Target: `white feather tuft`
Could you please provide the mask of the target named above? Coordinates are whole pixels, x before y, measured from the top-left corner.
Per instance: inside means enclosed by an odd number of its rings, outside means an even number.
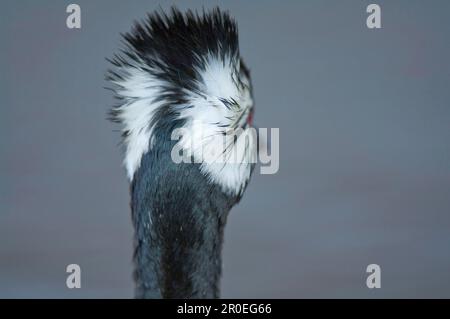
[[[154,112],[161,106],[161,102],[154,102],[154,99],[160,95],[159,89],[161,82],[148,73],[138,68],[129,68],[124,71],[123,81],[116,80],[112,82],[118,86],[116,93],[124,99],[125,103],[117,109],[117,119],[121,121],[122,125],[122,131],[127,134],[124,140],[125,148],[125,152],[124,165],[126,169],[128,178],[131,181],[140,164],[142,157],[151,147],[152,129],[151,125]]]
[[[199,86],[204,96],[190,94],[190,104],[194,107],[184,109],[181,113],[181,117],[188,119],[185,126],[187,134],[182,140],[184,150],[193,155],[195,160],[201,163],[201,171],[208,176],[210,181],[221,186],[224,192],[235,195],[241,192],[250,178],[252,163],[256,163],[256,137],[251,128],[246,128],[234,143],[232,135],[226,136],[224,141],[223,135],[217,133],[225,130],[219,127],[233,124],[231,119],[236,116],[236,112],[248,112],[253,103],[249,89],[249,80],[242,76],[239,69],[239,63],[227,56],[224,61],[211,55],[206,60],[203,69],[197,69],[201,79]],[[230,143],[234,145],[226,153],[234,154],[234,157],[218,156],[217,162],[205,161],[204,154],[222,154]],[[234,99],[241,109],[238,110],[226,108],[222,99]],[[238,76],[245,85],[238,85]],[[195,142],[193,146],[191,141]]]
[[[209,54],[204,60],[203,67],[196,70],[199,79],[197,84],[200,94],[189,91],[184,92],[188,98],[188,105],[176,106],[180,113],[179,117],[186,120],[184,131],[188,133],[182,138],[182,146],[185,152],[193,155],[197,163],[201,161],[201,170],[211,182],[220,185],[225,193],[236,195],[242,191],[250,177],[252,164],[256,159],[256,138],[251,129],[247,128],[237,139],[230,150],[236,158],[221,157],[222,161],[217,163],[202,161],[204,153],[219,152],[223,151],[225,146],[233,142],[234,136],[227,137],[226,143],[223,145],[223,134],[217,134],[233,124],[233,120],[239,112],[248,112],[253,105],[249,87],[249,80],[240,73],[239,59],[228,57],[224,60]],[[124,162],[130,182],[139,167],[143,156],[152,146],[152,130],[151,123],[156,110],[163,105],[164,101],[154,102],[161,94],[160,89],[165,83],[137,65],[133,65],[122,70],[124,75],[112,81],[117,87],[115,92],[123,99],[124,104],[117,108],[117,118],[122,124],[122,130],[127,133],[124,140],[125,146],[125,157]],[[236,107],[230,108],[224,104],[223,100],[232,100],[236,102]]]

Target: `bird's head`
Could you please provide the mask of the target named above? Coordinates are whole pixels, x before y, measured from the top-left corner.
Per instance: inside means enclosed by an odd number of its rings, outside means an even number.
[[[151,14],[143,23],[136,23],[132,31],[124,35],[124,49],[110,61],[113,65],[107,76],[120,103],[111,110],[112,119],[122,124],[123,138],[125,149],[125,164],[129,179],[132,180],[139,166],[143,155],[159,143],[155,128],[162,125],[168,129],[183,128],[185,132],[180,142],[185,151],[201,163],[201,169],[211,182],[219,184],[226,193],[237,194],[241,193],[249,179],[256,154],[256,138],[251,129],[254,105],[250,75],[239,54],[237,26],[234,21],[228,14],[216,9],[211,12],[199,14],[189,11],[184,14],[173,8],[170,14],[158,13]],[[220,161],[214,162],[206,161],[201,157],[204,152],[219,155]]]

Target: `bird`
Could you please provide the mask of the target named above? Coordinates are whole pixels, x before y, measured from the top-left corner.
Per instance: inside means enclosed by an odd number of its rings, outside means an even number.
[[[143,20],[135,21],[130,31],[121,35],[122,48],[110,58],[106,78],[116,102],[109,110],[109,118],[120,126],[125,168],[129,182],[131,217],[134,230],[133,245],[133,274],[136,298],[220,298],[220,286],[224,232],[230,210],[240,201],[249,182],[255,165],[257,137],[253,129],[254,99],[250,72],[240,55],[237,24],[229,12],[216,8],[200,12],[189,10],[183,12],[173,6],[169,11],[158,10],[147,14]],[[176,147],[183,156],[183,161],[173,160]],[[181,138],[173,139],[175,130],[184,130]],[[203,154],[210,154],[210,161],[204,159]]]

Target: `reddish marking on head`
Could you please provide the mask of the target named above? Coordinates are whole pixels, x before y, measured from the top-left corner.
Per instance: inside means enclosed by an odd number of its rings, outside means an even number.
[[[248,118],[247,116],[247,121],[248,125],[252,125],[253,121],[254,111],[253,108],[249,113]]]

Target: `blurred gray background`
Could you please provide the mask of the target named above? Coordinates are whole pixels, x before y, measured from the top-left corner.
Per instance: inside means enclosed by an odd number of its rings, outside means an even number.
[[[128,202],[128,185],[121,161],[118,127],[105,120],[107,110],[113,102],[110,92],[103,89],[106,61],[120,46],[119,33],[128,31],[134,20],[159,7],[167,8],[174,3],[181,9],[219,6],[230,11],[239,23],[241,52],[252,71],[257,106],[255,122],[258,127],[280,127],[280,169],[277,175],[255,175],[240,205],[233,209],[226,229],[222,297],[288,298],[331,297],[379,298],[384,297],[450,297],[450,38],[450,1],[374,1],[382,6],[382,30],[369,30],[366,26],[366,6],[373,1],[191,1],[159,3],[152,1],[76,1],[82,8],[82,30],[70,30],[65,25],[67,1],[1,1],[0,26],[1,44],[0,101],[0,297],[63,298],[132,297],[132,231]],[[382,270],[382,289],[369,290],[365,285],[367,264],[378,263]],[[82,289],[66,289],[66,265],[78,263],[82,269]]]

